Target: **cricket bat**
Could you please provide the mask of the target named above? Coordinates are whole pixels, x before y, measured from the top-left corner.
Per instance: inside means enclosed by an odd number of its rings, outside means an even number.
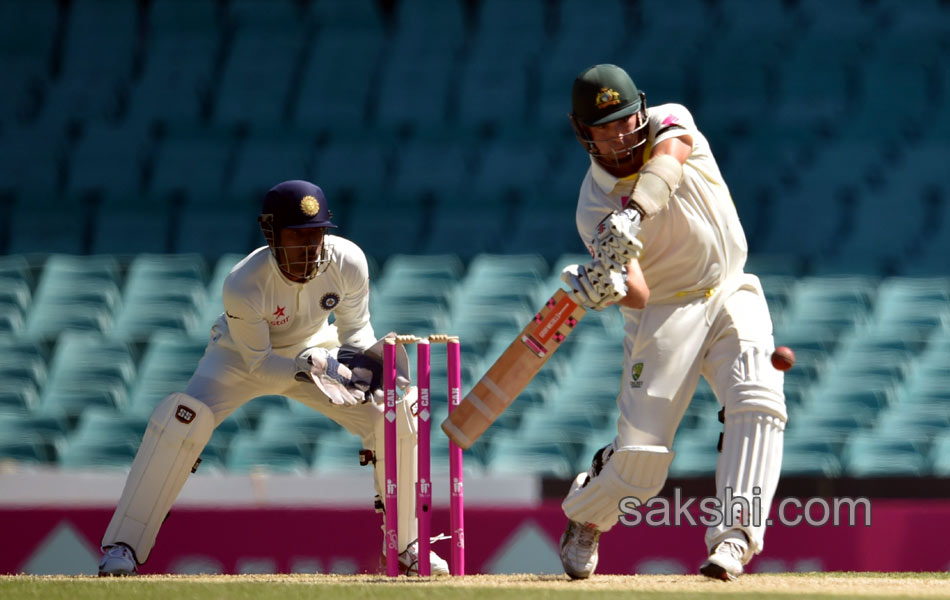
[[[586,312],[584,308],[573,301],[564,290],[558,290],[546,303],[459,404],[441,424],[442,429],[455,444],[463,449],[468,449],[508,407],[525,388],[575,327]]]

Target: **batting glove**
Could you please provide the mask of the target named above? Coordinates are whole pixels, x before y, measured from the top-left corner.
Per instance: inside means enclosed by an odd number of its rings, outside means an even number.
[[[619,271],[606,268],[602,262],[597,259],[583,265],[569,265],[562,271],[561,278],[572,290],[570,294],[576,302],[594,310],[600,310],[611,304],[620,301],[626,294],[626,270]]]
[[[609,270],[625,273],[625,269],[630,260],[639,257],[643,247],[642,243],[638,238],[641,226],[641,213],[633,208],[628,208],[621,211],[612,212],[600,222],[597,228],[594,242],[595,256]]]

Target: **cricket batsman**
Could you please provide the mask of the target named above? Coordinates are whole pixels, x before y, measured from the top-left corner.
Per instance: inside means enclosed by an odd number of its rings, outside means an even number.
[[[763,515],[767,515],[779,479],[786,414],[782,373],[771,366],[769,357],[774,349],[770,314],[758,277],[743,272],[748,248],[735,206],[707,142],[687,109],[676,103],[647,108],[645,96],[622,68],[603,63],[584,70],[573,83],[571,121],[578,140],[590,156],[590,166],[581,185],[576,213],[577,229],[593,260],[585,264],[568,266],[561,275],[578,302],[595,311],[617,302],[624,318],[624,374],[618,399],[620,414],[615,440],[596,453],[589,471],[579,474],[561,505],[569,521],[559,549],[563,567],[571,578],[589,578],[597,566],[599,536],[617,524],[622,499],[633,497],[644,503],[662,490],[671,463],[674,434],[702,376],[706,378],[724,410],[724,432],[716,472],[716,495],[725,514],[722,523],[705,531],[707,556],[699,571],[710,578],[732,580],[739,576],[750,559],[763,549],[765,524],[751,521],[741,502],[725,503],[728,498],[760,499]]]
[[[160,527],[216,427],[236,409],[257,396],[268,394],[287,395],[325,415],[362,440],[365,456],[374,464],[378,511],[383,509],[380,499],[385,488],[382,393],[380,389],[382,350],[370,323],[367,257],[355,243],[326,232],[336,226],[322,188],[305,181],[286,181],[275,186],[264,195],[259,222],[267,244],[255,250],[233,268],[223,286],[224,313],[215,322],[205,354],[184,391],[170,394],[156,405],[116,509],[102,539],[99,575],[134,575],[150,554]],[[399,540],[401,570],[408,574],[418,574],[415,508],[416,418],[411,410],[416,400],[415,389],[408,385],[408,356],[401,356],[400,367],[405,377],[402,398],[397,404]],[[448,564],[432,552],[430,557],[432,574],[448,574]]]

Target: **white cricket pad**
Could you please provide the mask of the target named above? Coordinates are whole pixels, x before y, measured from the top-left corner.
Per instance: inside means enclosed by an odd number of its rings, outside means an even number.
[[[710,551],[736,531],[743,531],[749,543],[742,561],[746,564],[753,555],[761,551],[764,545],[765,523],[777,486],[781,469],[784,431],[786,418],[782,405],[775,405],[774,409],[764,402],[751,405],[742,404],[726,413],[725,419],[722,451],[718,460],[716,475],[717,498],[723,503],[723,512],[730,511],[735,521],[730,525],[726,522],[708,529],[706,535],[707,546]],[[747,524],[743,525],[740,518],[740,511],[747,511]],[[741,501],[727,502],[731,498],[745,498],[748,504]]]
[[[397,454],[397,484],[398,532],[397,547],[401,554],[418,536],[418,523],[416,517],[416,510],[417,450],[418,438],[417,417],[414,413],[417,408],[418,389],[412,385],[396,404]],[[385,454],[384,431],[385,418],[384,413],[380,413],[375,430],[374,470],[376,490],[380,497],[385,498]]]
[[[173,393],[161,401],[152,414],[142,441],[132,465],[121,498],[101,542],[103,547],[123,543],[132,548],[139,563],[145,563],[154,544],[159,528],[182,488],[198,457],[210,438],[216,425],[213,413],[207,405],[183,393]]]
[[[664,485],[669,467],[674,455],[670,449],[662,446],[625,446],[616,450],[607,460],[599,474],[591,478],[588,473],[582,473],[575,480],[570,491],[561,506],[569,520],[584,524],[592,524],[601,532],[608,531],[618,520],[621,513],[619,505],[623,498],[633,496],[643,504],[658,493]]]

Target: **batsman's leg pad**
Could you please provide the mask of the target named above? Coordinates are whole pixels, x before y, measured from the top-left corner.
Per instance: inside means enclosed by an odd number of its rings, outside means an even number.
[[[709,551],[738,531],[742,531],[749,542],[742,563],[747,563],[753,555],[761,551],[764,545],[765,522],[778,484],[782,460],[783,440],[786,418],[784,405],[768,402],[740,403],[725,413],[722,451],[718,460],[716,475],[717,497],[722,503],[724,517],[731,520],[706,530],[706,543]],[[739,511],[746,511],[745,525]],[[747,502],[736,501],[735,498],[744,498]]]
[[[413,385],[396,404],[397,454],[397,474],[398,538],[397,543],[399,552],[403,552],[409,544],[418,538],[418,523],[416,519],[415,498],[415,487],[417,476],[417,446],[418,442],[417,427],[417,389]],[[385,498],[385,454],[384,431],[385,418],[381,412],[375,430],[375,462],[374,469],[376,490],[380,497]]]
[[[131,547],[140,563],[146,561],[153,546],[160,526],[182,488],[198,457],[210,438],[216,425],[212,411],[207,405],[183,393],[174,393],[162,400],[151,415],[146,431],[130,470],[121,498],[102,540],[103,547],[122,542]]]
[[[670,449],[662,446],[623,446],[614,451],[606,460],[599,473],[592,477],[587,473],[579,474],[562,504],[562,508],[569,519],[584,524],[592,524],[601,532],[608,531],[617,521],[621,513],[619,505],[624,497],[634,496],[643,504],[658,493],[664,485],[669,467],[674,455]]]

